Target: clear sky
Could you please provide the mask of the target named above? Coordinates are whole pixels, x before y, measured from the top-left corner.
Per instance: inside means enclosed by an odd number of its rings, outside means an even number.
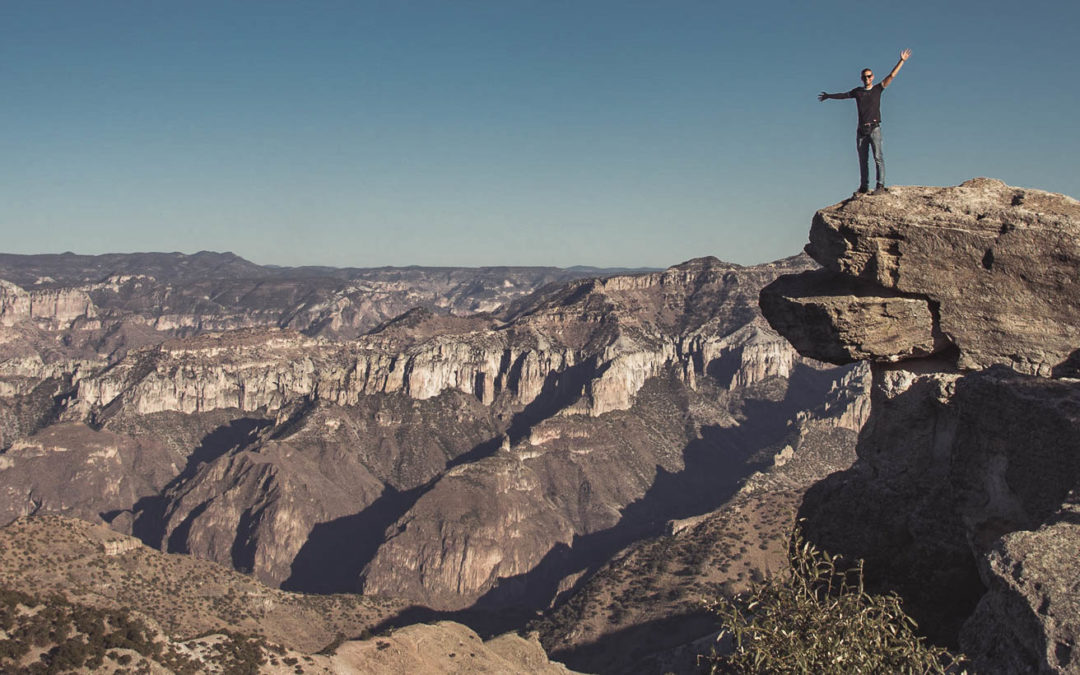
[[[393,1],[1,0],[0,10],[0,251],[18,253],[230,250],[257,263],[290,265],[531,265],[666,266],[706,254],[746,265],[795,254],[803,247],[813,211],[847,197],[858,184],[854,101],[816,101],[817,92],[853,89],[864,65],[883,79],[906,46],[914,53],[882,100],[888,184],[953,185],[978,175],[1080,197],[1078,94],[1080,2],[951,1],[945,2],[727,2],[696,0],[397,0]]]

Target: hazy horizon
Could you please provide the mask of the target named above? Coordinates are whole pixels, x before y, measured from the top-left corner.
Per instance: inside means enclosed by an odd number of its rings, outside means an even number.
[[[569,270],[582,269],[604,271],[659,271],[691,260],[681,261],[663,266],[643,266],[639,267],[621,266],[601,266],[584,263],[565,265],[526,264],[460,265],[419,265],[415,264],[393,265],[331,265],[315,263],[311,264],[287,265],[264,263],[234,251],[217,251],[204,249],[195,251],[107,251],[99,253],[83,253],[68,250],[56,252],[50,251],[31,253],[17,253],[0,249],[0,256],[40,257],[61,257],[65,256],[88,257],[116,256],[165,255],[181,255],[190,257],[205,254],[237,257],[245,261],[262,267],[288,269],[315,268],[347,269],[414,268],[436,269],[441,268],[470,269],[493,268],[553,268]]]

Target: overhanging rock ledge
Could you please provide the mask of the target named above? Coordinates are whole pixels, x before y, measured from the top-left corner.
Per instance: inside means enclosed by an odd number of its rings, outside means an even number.
[[[1067,196],[1011,186],[995,179],[977,178],[954,187],[896,186],[888,194],[854,197],[815,213],[806,252],[825,268],[797,279],[786,275],[761,291],[761,307],[770,324],[806,356],[839,364],[861,359],[890,362],[946,353],[963,371],[1003,364],[1021,373],[1051,376],[1080,345],[1080,201]]]

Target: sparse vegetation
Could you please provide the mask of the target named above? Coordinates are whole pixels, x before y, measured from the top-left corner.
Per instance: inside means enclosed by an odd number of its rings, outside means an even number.
[[[0,588],[31,589],[39,597],[58,592],[69,602],[108,609],[137,608],[139,615],[155,623],[163,633],[178,641],[198,636],[231,632],[256,634],[290,649],[310,653],[326,645],[336,634],[355,635],[395,612],[402,602],[356,595],[300,595],[267,588],[251,578],[209,562],[186,556],[165,554],[139,545],[112,556],[106,551],[106,543],[115,546],[130,541],[103,527],[54,515],[21,519],[0,530]]]
[[[723,653],[714,652],[701,658],[711,673],[935,673],[958,672],[964,658],[926,643],[916,632],[916,623],[903,612],[900,598],[894,594],[873,596],[864,590],[862,560],[851,566],[804,541],[796,528],[789,549],[790,571],[756,582],[748,592],[719,600],[712,606],[731,641],[731,649]]]
[[[82,668],[96,669],[107,659],[124,666],[132,660],[132,653],[180,672],[194,672],[189,661],[156,639],[155,633],[142,622],[124,611],[106,610],[70,603],[56,593],[41,599],[19,591],[0,590],[0,626],[6,639],[0,641],[0,671],[11,672],[22,670],[46,672],[65,672]]]
[[[58,594],[40,597],[14,590],[0,589],[0,656],[0,673],[29,672],[54,673],[75,671],[84,668],[94,672],[111,663],[124,668],[132,665],[136,672],[150,672],[150,664],[156,664],[178,674],[203,672],[206,663],[212,663],[221,673],[256,673],[265,661],[269,647],[261,637],[221,631],[212,643],[200,642],[205,651],[200,660],[194,660],[169,639],[126,610],[103,609],[70,602]]]

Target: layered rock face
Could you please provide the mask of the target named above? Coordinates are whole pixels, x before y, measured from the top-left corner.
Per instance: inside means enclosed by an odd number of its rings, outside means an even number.
[[[173,337],[244,328],[283,328],[306,334],[340,338],[355,337],[417,306],[442,314],[469,315],[497,311],[547,285],[606,272],[602,270],[542,268],[393,268],[359,269],[263,267],[229,254],[203,252],[193,255],[171,254],[129,254],[82,256],[72,254],[23,256],[0,254],[0,343],[15,331],[31,343],[52,344],[46,363],[62,356],[112,362],[132,349]]]
[[[37,290],[28,292],[12,283],[0,279],[0,325],[11,326],[22,321],[31,320],[45,323],[54,329],[70,327],[75,320],[83,318],[91,319],[96,316],[96,308],[88,295],[83,290],[69,289],[59,289]]]
[[[505,323],[486,320],[460,321],[430,315],[406,319],[408,331],[392,325],[353,341],[341,342],[303,336],[287,331],[242,331],[167,342],[137,351],[111,367],[78,381],[70,416],[98,416],[112,405],[140,415],[168,411],[197,413],[229,408],[276,411],[288,402],[304,397],[352,406],[364,395],[402,393],[421,401],[453,388],[490,405],[499,396],[512,405],[528,406],[571,373],[580,372],[577,411],[596,416],[612,410],[628,409],[644,381],[675,365],[690,384],[698,372],[715,372],[730,386],[745,386],[759,379],[788,375],[796,357],[762,323],[747,313],[746,303],[755,293],[754,273],[735,274],[733,267],[697,262],[687,268],[649,275],[574,282]],[[731,295],[699,310],[696,317],[682,307],[678,313],[666,305],[693,289],[695,297],[707,294],[701,286]]]
[[[827,269],[797,280],[785,280],[761,295],[770,323],[806,355],[838,363],[861,359],[894,361],[954,350],[958,367],[968,370],[1003,364],[1019,372],[1048,376],[1067,361],[1080,341],[1080,202],[1062,195],[1013,187],[982,177],[952,188],[898,187],[879,197],[851,199],[820,211],[814,217],[806,252]]]
[[[769,464],[800,414],[818,405],[844,374],[800,357],[762,319],[755,305],[760,288],[782,274],[805,271],[814,265],[805,256],[748,268],[705,257],[659,272],[567,281],[520,294],[495,314],[450,315],[405,292],[421,305],[358,335],[307,323],[297,332],[266,297],[296,297],[279,276],[239,260],[197,256],[110,268],[102,287],[88,290],[102,327],[110,316],[158,298],[153,275],[173,274],[192,286],[176,290],[175,308],[205,290],[212,305],[253,308],[239,328],[205,332],[229,315],[216,310],[165,335],[160,323],[94,329],[127,336],[95,343],[77,334],[91,317],[72,323],[70,351],[50,352],[51,328],[26,317],[9,328],[40,340],[10,340],[12,370],[0,372],[8,394],[0,402],[9,448],[0,481],[7,517],[50,511],[99,519],[158,548],[217,561],[284,588],[318,592],[359,591],[397,596],[438,609],[543,607],[624,545],[663,532],[665,522],[707,513],[729,499],[743,477]],[[263,278],[242,296],[236,283],[199,281],[208,264]],[[62,266],[42,265],[17,279],[22,285],[72,283]],[[86,489],[69,491],[55,479],[76,474]]]
[[[976,178],[955,188],[898,187],[889,195],[855,199],[817,212],[807,250],[827,269],[780,279],[762,291],[761,304],[765,317],[803,352],[834,361],[868,360],[874,363],[871,414],[859,438],[857,463],[811,487],[801,506],[807,536],[829,551],[865,559],[868,578],[877,589],[898,591],[924,631],[937,641],[964,649],[980,672],[1075,672],[1080,666],[1080,610],[1075,595],[1076,551],[1080,538],[1075,504],[1080,478],[1080,396],[1072,355],[1080,346],[1076,308],[1078,301],[1080,204],[1067,197]]]
[[[358,269],[261,267],[231,254],[202,252],[194,255],[158,254],[0,256],[0,451],[55,419],[74,385],[115,365],[118,369],[111,378],[98,379],[98,393],[87,392],[82,402],[112,400],[115,393],[108,387],[127,386],[116,377],[127,377],[136,361],[142,369],[171,352],[156,349],[165,341],[223,331],[278,330],[300,346],[299,335],[330,341],[347,340],[374,329],[411,310],[435,315],[452,324],[478,319],[475,328],[492,323],[486,312],[500,310],[550,284],[581,278],[604,270],[541,268],[396,268]],[[234,382],[193,384],[183,376],[216,378],[222,374],[189,369],[177,376],[175,385],[146,383],[173,391],[146,391],[142,409],[183,410],[264,405],[259,396],[282,398],[277,392],[238,393]],[[183,403],[154,403],[157,395],[186,398]],[[283,388],[303,374],[283,372]],[[120,365],[125,356],[142,348],[141,356]],[[245,401],[229,402],[222,397],[240,397]],[[439,382],[419,386],[439,387]]]

